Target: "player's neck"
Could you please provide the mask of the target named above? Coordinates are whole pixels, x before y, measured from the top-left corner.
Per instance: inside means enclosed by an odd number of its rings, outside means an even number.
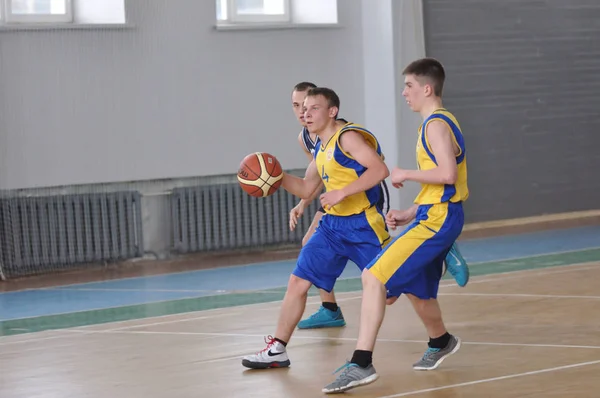
[[[421,116],[425,119],[430,116],[433,112],[439,109],[443,108],[441,97],[437,99],[433,100],[428,103],[424,105],[420,112]]]
[[[335,121],[334,121],[330,123],[318,134],[318,135],[320,139],[324,144],[328,143],[331,138],[332,137],[336,134],[339,129]]]

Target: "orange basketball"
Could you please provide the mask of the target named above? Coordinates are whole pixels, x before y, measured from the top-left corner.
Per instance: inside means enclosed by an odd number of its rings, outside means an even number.
[[[243,159],[240,165],[237,176],[240,185],[245,192],[254,197],[266,197],[271,195],[277,191],[281,184],[283,179],[283,172],[279,161],[273,156],[267,153],[258,152],[248,155]]]

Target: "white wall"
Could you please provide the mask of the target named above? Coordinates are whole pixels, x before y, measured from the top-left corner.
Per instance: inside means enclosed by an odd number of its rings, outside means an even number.
[[[126,9],[131,28],[115,30],[0,31],[0,189],[6,189],[183,177],[235,173],[243,155],[255,151],[269,151],[280,158],[284,168],[303,168],[307,162],[294,141],[299,129],[293,118],[289,98],[291,87],[300,80],[307,80],[336,89],[342,100],[341,116],[364,124],[364,82],[362,56],[361,0],[341,0],[339,7],[340,28],[252,31],[214,31],[214,2],[209,0],[128,0]]]

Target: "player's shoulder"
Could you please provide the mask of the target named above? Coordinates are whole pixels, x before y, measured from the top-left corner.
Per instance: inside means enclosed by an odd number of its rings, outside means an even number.
[[[460,127],[457,117],[450,111],[445,108],[442,108],[435,111],[427,118],[429,122],[438,122],[445,123],[449,125],[455,125],[458,127]]]
[[[341,129],[337,141],[337,146],[344,152],[351,152],[360,148],[364,145],[369,145],[371,141],[375,141],[375,140],[371,133],[367,130],[358,125],[348,125]]]

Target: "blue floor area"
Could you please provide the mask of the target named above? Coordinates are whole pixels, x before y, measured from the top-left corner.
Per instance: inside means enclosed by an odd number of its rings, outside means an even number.
[[[285,285],[296,261],[280,261],[274,262],[179,273],[73,285],[51,288],[4,293],[0,294],[0,321],[97,309],[213,295],[225,292],[268,289]],[[527,257],[558,252],[572,251],[600,247],[600,227],[594,226],[500,237],[460,241],[459,247],[470,264]],[[349,264],[341,278],[359,277],[360,273],[355,265]]]

